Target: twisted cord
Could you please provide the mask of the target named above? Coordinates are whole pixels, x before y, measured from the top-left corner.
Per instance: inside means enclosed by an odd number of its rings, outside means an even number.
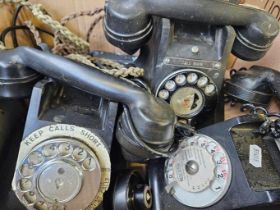
[[[99,16],[91,23],[91,25],[89,29],[88,30],[86,38],[87,37],[86,39],[88,43],[89,41],[90,43],[90,37],[97,24],[104,18],[104,14],[103,14]]]
[[[65,56],[66,57],[73,60],[78,61],[85,64],[95,68],[105,73],[112,75],[116,77],[125,77],[130,76],[139,77],[144,75],[144,69],[137,67],[131,67],[125,68],[123,65],[111,60],[107,59],[94,57],[86,55],[76,54],[72,54]],[[102,68],[97,65],[96,64],[96,63],[103,64],[101,65],[111,66],[112,68],[110,69],[106,68]]]
[[[33,35],[36,43],[38,45],[42,43],[42,38],[41,40],[40,34],[38,30],[36,28],[32,23],[31,21],[27,21],[25,22],[24,23],[24,24],[27,28],[28,26],[28,28]]]
[[[64,26],[67,22],[81,16],[94,16],[99,15],[93,22],[90,27],[87,33],[87,40],[89,40],[91,34],[98,22],[103,19],[104,15],[100,13],[104,11],[101,7],[93,11],[83,11],[78,13],[74,13],[65,17],[61,21],[61,23],[57,21],[52,19],[43,8],[41,4],[33,4],[25,0],[0,0],[0,3],[14,3],[23,5],[30,9],[33,15],[46,24],[53,28],[55,32],[54,44],[53,53],[60,55],[63,55],[68,58],[85,64],[93,67],[105,73],[118,77],[125,77],[130,76],[139,77],[144,75],[144,69],[137,67],[126,67],[118,62],[107,59],[94,57],[92,56],[86,55],[89,51],[89,43],[76,35]],[[40,44],[42,41],[39,33],[31,22],[26,22],[25,24],[30,30],[33,34],[37,44]],[[4,44],[0,42],[0,50],[4,50],[7,49]],[[100,68],[98,64],[103,65]]]
[[[77,13],[73,13],[62,18],[60,22],[63,26],[68,22],[79,17],[88,16],[92,17],[104,11],[104,9],[102,8],[98,8],[92,11],[81,11]]]

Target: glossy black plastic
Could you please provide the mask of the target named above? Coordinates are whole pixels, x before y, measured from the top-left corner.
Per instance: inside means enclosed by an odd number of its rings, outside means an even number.
[[[266,52],[279,32],[279,26],[277,20],[269,14],[267,12],[253,8],[245,7],[224,1],[216,0],[177,0],[173,1],[165,0],[158,1],[150,0],[145,1],[139,0],[107,0],[106,7],[104,25],[105,34],[108,40],[113,44],[117,46],[126,52],[133,53],[145,44],[152,32],[152,25],[153,20],[152,16],[156,16],[164,18],[180,20],[187,22],[198,23],[206,23],[212,25],[231,25],[235,28],[237,35],[232,52],[239,57],[246,60],[257,60],[264,56]]]
[[[240,160],[236,151],[236,147],[230,132],[233,127],[243,124],[258,124],[262,123],[264,119],[260,116],[256,115],[246,115],[244,116],[238,117],[219,123],[209,126],[198,131],[198,132],[209,136],[219,142],[227,152],[231,161],[232,171],[232,177],[231,184],[228,191],[220,201],[209,207],[200,209],[211,210],[220,210],[243,209],[279,209],[280,193],[280,189],[258,191],[254,191],[250,186]],[[148,168],[150,184],[153,194],[153,210],[168,210],[172,209],[181,210],[193,210],[198,209],[183,205],[166,192],[165,188],[164,165],[165,159],[158,159],[149,161],[149,168]],[[275,151],[271,153],[272,157],[279,157],[279,151],[273,141],[274,145]],[[278,164],[277,160],[274,164]]]
[[[6,59],[1,59],[0,65],[4,65],[15,59],[17,64],[25,65],[40,73],[87,92],[91,94],[103,97],[110,100],[124,104],[128,107],[134,125],[140,137],[145,141],[155,145],[167,144],[173,141],[175,119],[175,115],[167,103],[154,97],[154,96],[143,89],[126,81],[101,72],[101,71],[82,64],[77,63],[62,57],[38,50],[27,47],[20,47],[12,50],[7,50],[0,53],[0,57],[4,57]]]
[[[25,65],[19,64],[18,65],[16,58],[10,58],[9,55],[3,54],[1,56],[1,60],[5,60],[9,59],[10,61],[9,63],[5,62],[0,62],[0,98],[25,98],[30,96],[34,85],[41,77],[42,76]],[[8,56],[9,58],[5,57]]]
[[[274,94],[280,100],[280,73],[273,69],[261,66],[252,66],[251,68],[245,71],[239,71],[232,75],[230,80],[225,81],[225,93],[233,97],[245,102],[254,104],[258,105],[267,106],[271,99]]]
[[[118,104],[84,92],[72,87],[60,85],[50,79],[45,79],[38,82],[34,87],[30,101],[27,117],[25,122],[25,115],[19,115],[21,110],[18,108],[17,112],[12,113],[11,108],[15,108],[16,102],[10,103],[9,109],[5,111],[7,116],[6,119],[9,123],[3,124],[3,118],[0,117],[0,123],[5,130],[0,130],[0,138],[7,139],[6,144],[7,144],[1,152],[1,162],[0,169],[6,173],[0,174],[1,189],[0,194],[1,210],[7,209],[12,210],[22,210],[27,209],[20,203],[12,189],[11,184],[15,168],[16,161],[21,140],[28,136],[32,132],[46,126],[58,124],[58,123],[74,125],[86,128],[99,137],[104,143],[109,152],[113,141],[114,130],[117,114]],[[103,209],[101,204],[100,208]]]

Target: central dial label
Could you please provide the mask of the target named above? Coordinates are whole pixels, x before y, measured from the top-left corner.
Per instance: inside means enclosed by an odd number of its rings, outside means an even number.
[[[62,161],[57,161],[44,168],[39,176],[38,181],[38,188],[44,198],[51,200],[61,202],[67,202],[71,200],[78,194],[81,189],[82,181],[82,171],[70,164]]]
[[[200,112],[203,107],[204,102],[204,98],[200,91],[194,88],[190,87],[184,87],[186,88],[181,88],[176,91],[171,98],[170,103],[171,106],[177,116],[185,117],[189,117],[196,114],[196,113]]]
[[[211,155],[204,149],[200,147],[195,145],[196,146],[189,146],[185,148],[174,158],[174,162],[175,162],[173,167],[175,178],[178,183],[181,187],[187,191],[192,192],[199,192],[203,190],[208,187],[210,183],[214,176],[215,165]]]

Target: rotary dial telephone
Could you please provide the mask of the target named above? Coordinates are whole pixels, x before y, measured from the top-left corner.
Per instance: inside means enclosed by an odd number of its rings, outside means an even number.
[[[3,187],[2,205],[4,209],[38,209],[43,210],[58,209],[140,210],[198,209],[233,209],[254,207],[260,205],[278,205],[280,196],[279,155],[275,142],[276,137],[266,133],[270,140],[265,140],[260,136],[255,136],[253,131],[267,122],[267,116],[259,113],[238,117],[224,122],[223,115],[223,98],[222,90],[225,66],[231,52],[244,60],[256,60],[263,57],[280,30],[277,21],[266,12],[218,0],[173,1],[107,0],[105,8],[104,31],[107,38],[110,42],[132,56],[122,60],[125,65],[136,65],[145,68],[145,76],[138,81],[116,78],[105,74],[94,68],[80,64],[42,50],[23,47],[0,52],[0,67],[1,79],[5,86],[0,86],[0,94],[3,99],[3,117],[0,122],[4,126],[2,151],[3,169],[7,172],[0,182]],[[6,125],[10,121],[18,127],[13,133],[13,126]],[[132,54],[140,49],[139,55],[136,59]],[[109,55],[117,60],[121,60],[119,56]],[[12,183],[12,188],[6,183]]]

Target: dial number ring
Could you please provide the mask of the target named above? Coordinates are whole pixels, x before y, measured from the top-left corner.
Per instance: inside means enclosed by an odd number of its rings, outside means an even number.
[[[80,208],[95,208],[101,203],[103,199],[101,195],[107,190],[110,182],[110,160],[108,151],[102,140],[90,131],[84,128],[72,125],[58,124],[56,126],[62,128],[51,132],[54,128],[54,125],[44,127],[33,132],[22,141],[15,173],[12,185],[14,191],[21,202],[29,209],[50,209],[57,205],[64,209],[73,208],[78,208],[76,204],[81,203]],[[54,183],[62,189],[67,188],[63,183],[67,183],[66,176],[67,169],[63,174],[63,170],[67,168],[65,164],[69,165],[69,172],[76,170],[76,178],[81,180],[80,183],[83,183],[81,189],[73,190],[75,195],[71,197],[71,193],[65,197],[61,196],[61,202],[55,202],[43,195],[46,191],[38,189],[38,184],[40,181],[39,175],[45,173],[46,168],[50,168],[56,164],[60,164],[56,171],[60,170],[61,174],[60,180],[58,176],[53,176],[52,183]],[[40,157],[39,163],[30,161],[30,154],[35,154],[43,157],[42,162]],[[73,153],[76,148],[82,150],[82,157],[77,161]],[[41,136],[34,142],[29,142],[29,136]],[[28,196],[30,193],[36,195],[33,197]],[[72,189],[69,185],[68,189]],[[52,193],[57,191],[49,191]],[[44,184],[44,187],[49,184]],[[77,168],[74,170],[71,168]],[[82,199],[80,203],[79,199]]]
[[[202,208],[210,206],[221,200],[229,188],[231,181],[231,165],[229,157],[221,145],[213,139],[205,135],[197,134],[192,137],[187,138],[183,140],[177,151],[165,162],[165,171],[166,191],[172,195],[179,202],[187,206]],[[187,170],[186,166],[192,161],[198,164],[191,165],[191,170]]]
[[[164,78],[162,82],[158,86],[155,95],[169,103],[177,116],[184,119],[190,119],[201,113],[202,111],[213,103],[217,100],[217,88],[213,81],[204,73],[200,71],[193,69],[182,69],[171,74]]]

